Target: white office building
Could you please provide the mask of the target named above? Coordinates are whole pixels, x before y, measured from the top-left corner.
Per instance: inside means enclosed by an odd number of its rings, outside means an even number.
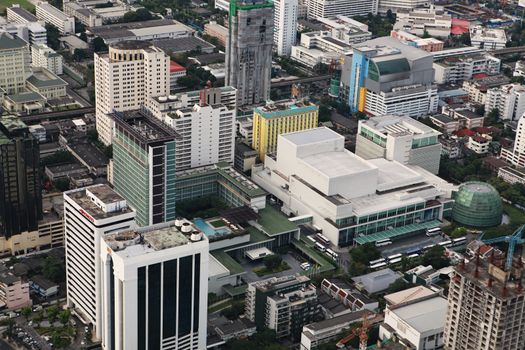
[[[101,238],[100,268],[101,280],[101,292],[103,296],[103,317],[101,321],[102,344],[104,349],[121,350],[147,349],[197,350],[206,349],[209,246],[208,239],[189,222],[184,220],[176,221],[142,228],[109,234]]]
[[[390,116],[381,116],[359,121],[358,132],[356,142],[356,155],[365,159],[384,158],[388,160],[394,160],[406,165],[417,165],[434,174],[438,174],[441,154],[441,145],[437,139],[441,133],[422,123],[412,118],[404,116]]]
[[[416,8],[408,12],[400,12],[396,13],[396,22],[393,28],[395,30],[401,30],[422,37],[426,31],[432,37],[448,38],[451,29],[452,19],[449,14],[445,14],[443,10],[439,10],[433,7],[429,8]]]
[[[390,9],[394,14],[399,14],[399,12],[408,12],[416,8],[427,8],[432,5],[433,1],[429,0],[379,0],[379,13],[386,14]]]
[[[498,74],[500,71],[501,63],[500,59],[488,54],[472,54],[463,56],[443,59],[433,63],[433,67],[435,72],[435,80],[437,84],[455,83],[466,80],[471,80],[473,75],[483,73],[491,75]]]
[[[227,162],[232,164],[234,159],[235,126],[236,110],[221,104],[208,105],[203,101],[192,106],[179,109],[166,115],[164,122],[171,126],[182,137],[176,141],[176,170],[178,171],[215,164],[219,162]]]
[[[32,45],[45,45],[47,42],[47,31],[40,23],[36,22],[29,22],[27,23],[8,23],[0,25],[0,33],[8,33],[12,35],[15,35]]]
[[[518,167],[523,168],[525,167],[525,116],[520,117],[516,131],[516,136],[513,148],[511,149],[501,148],[501,157],[512,164]]]
[[[396,237],[415,232],[423,232],[426,227],[439,225],[439,219],[450,214],[452,206],[451,194],[454,186],[418,166],[403,164],[381,158],[366,160],[346,150],[344,137],[327,128],[317,128],[309,130],[279,135],[276,158],[266,157],[264,164],[252,168],[252,180],[283,202],[282,211],[297,216],[311,217],[312,224],[320,228],[325,236],[334,244],[342,246],[354,243],[362,244],[390,237]]]
[[[413,85],[411,86],[397,87],[389,91],[377,91],[368,90],[366,94],[365,107],[366,112],[374,116],[390,114],[403,114],[413,117],[417,117],[435,113],[437,112],[439,99],[436,86],[431,86]]]
[[[307,32],[301,34],[300,45],[292,46],[291,51],[291,59],[311,68],[320,63],[329,65],[333,62],[340,64],[344,57],[352,53],[352,46],[341,40],[334,38],[331,32],[327,31],[319,31],[317,32]]]
[[[494,109],[499,110],[499,119],[513,121],[518,120],[525,112],[525,86],[518,84],[509,84],[490,89],[487,91],[485,105],[485,112],[488,113]]]
[[[32,65],[34,67],[41,67],[45,68],[49,71],[56,75],[60,75],[63,74],[63,57],[52,49],[45,45],[34,45],[31,47]]]
[[[291,53],[291,48],[296,42],[297,22],[298,0],[276,0],[274,3],[274,48],[279,56],[289,56]]]
[[[25,86],[27,78],[32,74],[30,65],[31,61],[30,51],[27,42],[19,38],[6,33],[0,33],[0,89],[2,89],[8,94],[14,94],[25,91]]]
[[[96,125],[100,140],[106,145],[111,144],[113,124],[108,114],[114,111],[125,111],[137,109],[148,102],[148,97],[163,96],[168,95],[170,90],[170,64],[169,57],[160,49],[147,42],[137,41],[124,41],[110,45],[108,53],[94,53],[95,65]]]
[[[325,18],[331,18],[340,15],[350,17],[359,16],[367,16],[368,13],[377,14],[379,0],[364,1],[358,0],[306,0],[307,12],[307,17],[311,19],[316,19],[320,17]]]
[[[59,31],[62,35],[75,34],[75,21],[74,17],[66,15],[66,14],[48,3],[43,1],[44,2],[39,2],[36,6],[36,17],[46,23],[51,24],[58,28]]]
[[[475,26],[470,26],[470,33],[471,45],[475,47],[481,48],[487,50],[493,50],[505,48],[507,41],[507,37],[504,29],[499,29],[487,28],[480,25]]]
[[[64,192],[64,218],[67,290],[67,303],[81,319],[84,323],[90,323],[94,325],[94,334],[96,338],[101,338],[101,329],[97,326],[102,324],[103,312],[102,305],[100,265],[100,238],[109,233],[122,230],[128,230],[134,227],[135,211],[128,207],[126,200],[119,195],[107,185],[96,185]]]
[[[364,24],[346,16],[339,15],[332,18],[318,18],[317,21],[321,23],[326,30],[331,32],[333,38],[340,40],[350,45],[360,43],[372,38],[372,33],[368,29],[368,25]]]

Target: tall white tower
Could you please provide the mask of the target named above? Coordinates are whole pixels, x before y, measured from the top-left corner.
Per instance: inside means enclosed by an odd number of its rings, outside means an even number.
[[[279,56],[290,56],[291,52],[291,47],[295,45],[296,41],[298,9],[298,0],[274,0],[274,46]]]
[[[134,226],[135,211],[128,207],[125,199],[120,196],[107,185],[96,185],[64,192],[64,214],[66,253],[67,302],[85,323],[90,323],[94,325],[94,333],[97,338],[102,337],[98,326],[102,320],[101,308],[102,302],[100,290],[100,273],[98,269],[100,253],[100,237],[110,232],[121,230],[128,230]]]
[[[169,66],[169,57],[160,49],[147,42],[139,41],[124,41],[110,45],[108,53],[94,55],[95,69],[96,124],[100,140],[106,145],[111,145],[113,124],[108,114],[114,111],[125,111],[137,109],[148,102],[148,97],[165,96],[169,94],[170,77]]]
[[[102,345],[104,349],[119,350],[154,349],[197,350],[206,349],[209,244],[205,235],[194,227],[189,221],[178,219],[172,222],[160,224],[139,229],[107,235],[101,238],[101,260],[102,290],[104,303],[102,324],[103,332]]]

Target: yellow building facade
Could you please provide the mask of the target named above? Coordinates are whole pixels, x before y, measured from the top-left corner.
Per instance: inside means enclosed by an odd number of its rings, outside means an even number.
[[[259,160],[264,161],[265,154],[271,154],[276,152],[277,148],[277,139],[280,134],[295,132],[317,127],[318,123],[319,107],[309,102],[292,100],[281,100],[283,101],[272,102],[263,107],[258,107],[254,109],[253,124],[253,136],[252,147],[258,152]]]

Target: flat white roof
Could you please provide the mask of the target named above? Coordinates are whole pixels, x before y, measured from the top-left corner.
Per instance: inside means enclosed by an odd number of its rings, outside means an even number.
[[[272,255],[274,254],[272,251],[265,247],[263,247],[261,248],[253,249],[245,252],[247,253],[244,253],[252,260],[257,260],[265,257],[266,256]]]
[[[335,152],[325,152],[304,157],[300,159],[313,168],[330,178],[340,177],[342,176],[359,173],[370,170],[375,169],[375,166],[373,166],[365,160],[346,150],[341,152],[333,151]]]
[[[213,276],[217,276],[219,277],[229,275],[229,270],[223,265],[211,254],[209,254],[209,270],[208,274],[211,278]]]
[[[424,181],[424,177],[415,171],[396,161],[390,161],[383,158],[369,159],[368,162],[378,168],[378,191],[385,191],[394,188],[406,186]]]
[[[283,138],[296,145],[302,145],[315,143],[320,142],[325,142],[331,140],[344,139],[343,136],[335,132],[330,129],[323,127],[319,127],[321,128],[316,128],[307,130],[284,134],[279,136]]]
[[[429,288],[424,286],[417,286],[412,288],[407,289],[394,293],[389,294],[384,297],[387,302],[391,305],[396,305],[401,303],[405,303],[422,298],[425,298],[436,293]]]
[[[422,333],[438,329],[443,329],[445,322],[448,305],[447,300],[441,297],[437,297],[426,300],[391,310],[396,315],[420,333]]]

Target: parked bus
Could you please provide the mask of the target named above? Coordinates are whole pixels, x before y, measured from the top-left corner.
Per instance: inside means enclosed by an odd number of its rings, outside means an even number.
[[[467,243],[467,238],[465,237],[460,237],[452,240],[453,243],[452,246],[459,246],[463,245]]]
[[[448,247],[452,245],[452,241],[450,240],[445,240],[447,241],[443,241],[439,243],[438,244],[438,245],[444,247]]]
[[[419,257],[419,254],[417,253],[413,253],[415,254],[408,255],[407,258],[410,259],[411,259]]]
[[[400,258],[404,255],[400,254],[393,254],[395,255],[391,255],[387,257],[387,259],[390,263],[393,260]]]
[[[425,251],[430,249],[434,247],[436,245],[434,244],[430,244],[428,245],[423,247],[423,251],[424,249]]]
[[[405,252],[408,255],[410,255],[418,253],[422,250],[420,249],[422,248],[416,247],[410,249]]]
[[[393,265],[401,262],[402,258],[400,257],[389,261],[389,264]]]
[[[328,238],[323,235],[319,233],[316,234],[316,239],[320,242],[325,245],[330,245],[331,243],[331,242]]]
[[[375,246],[378,247],[386,246],[392,244],[392,241],[389,239],[382,239],[384,240],[380,240],[375,242]]]
[[[317,243],[317,242],[313,236],[307,236],[307,239],[313,243],[313,244]]]
[[[383,258],[379,258],[381,259],[377,259],[369,262],[370,267],[377,264],[385,262],[385,259]]]
[[[435,236],[441,234],[441,229],[440,227],[436,227],[436,228],[427,229],[426,234],[429,237]]]
[[[330,249],[326,249],[326,254],[330,256],[333,260],[337,260],[338,258],[338,254],[332,250]]]
[[[325,252],[326,248],[326,247],[321,244],[317,242],[316,244],[315,242],[315,249],[316,249],[322,252]]]
[[[381,262],[383,263],[380,263],[370,266],[370,269],[374,270],[382,268],[386,266],[387,264],[385,262]]]

